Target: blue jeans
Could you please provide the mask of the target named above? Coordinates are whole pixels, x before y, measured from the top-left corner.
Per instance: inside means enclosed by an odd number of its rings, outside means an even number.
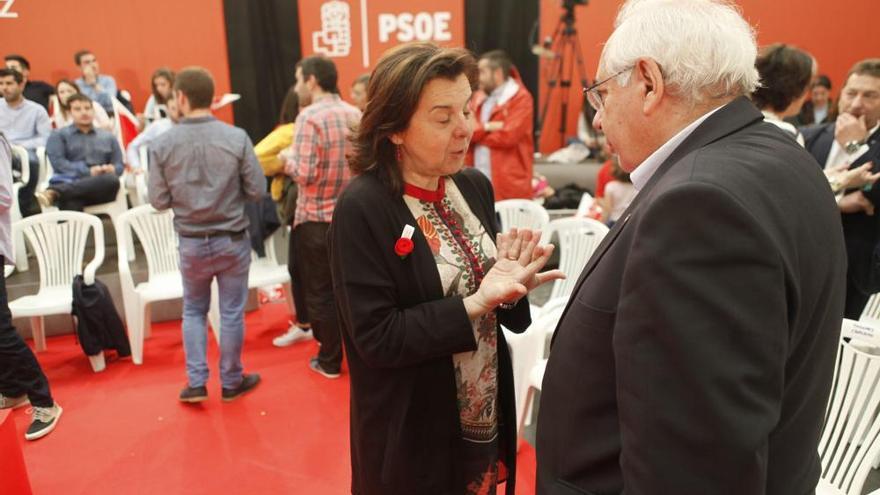
[[[217,278],[220,312],[220,375],[222,387],[229,389],[238,387],[242,380],[241,354],[244,335],[244,311],[248,290],[248,275],[251,258],[250,242],[246,233],[236,237],[222,236],[207,238],[179,237],[180,268],[183,284],[183,337],[189,386],[194,387],[204,386],[208,380],[209,372],[206,360],[207,330],[206,316],[209,310],[212,279]]]

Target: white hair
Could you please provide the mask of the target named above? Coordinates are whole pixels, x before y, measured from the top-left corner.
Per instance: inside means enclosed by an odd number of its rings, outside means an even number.
[[[624,71],[618,78],[619,85],[627,85],[631,73],[630,69],[639,58],[653,59],[660,66],[664,81],[674,93],[693,103],[701,102],[706,98],[718,98],[751,94],[760,82],[755,65],[757,50],[754,30],[741,15],[737,7],[726,0],[629,0],[621,8],[615,22],[615,29],[604,47],[602,57],[603,68],[609,76]]]

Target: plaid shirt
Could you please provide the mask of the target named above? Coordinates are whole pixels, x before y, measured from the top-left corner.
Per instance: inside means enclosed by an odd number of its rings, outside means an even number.
[[[296,120],[294,137],[291,152],[291,158],[285,165],[285,171],[299,187],[293,227],[305,222],[315,222],[330,223],[338,196],[351,177],[346,158],[351,151],[351,144],[348,138],[351,130],[359,121],[361,114],[357,108],[341,100],[338,95],[327,95],[315,101],[301,112]]]

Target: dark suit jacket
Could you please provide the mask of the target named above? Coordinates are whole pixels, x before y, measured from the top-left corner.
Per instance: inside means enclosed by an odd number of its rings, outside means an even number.
[[[873,216],[861,213],[842,214],[842,219],[848,257],[848,276],[851,282],[865,294],[880,292],[880,213]],[[806,149],[814,156],[819,163],[820,167],[824,167],[834,141],[835,123],[820,125],[803,128]],[[868,137],[869,150],[852,163],[851,168],[860,166],[869,161],[873,161],[873,173],[880,171],[880,130]],[[880,185],[875,185],[870,191],[863,193],[876,207],[880,208]]]
[[[418,227],[413,237],[414,251],[403,260],[394,253],[394,245],[406,224],[416,226],[416,222],[400,195],[395,195],[371,173],[354,178],[337,202],[329,236],[333,281],[351,379],[351,428],[352,494],[361,495],[460,494],[466,483],[457,462],[462,444],[452,354],[477,349],[473,331],[460,297],[444,297],[440,277],[430,247]],[[499,401],[501,456],[509,470],[507,494],[514,494],[516,441],[514,396],[510,358],[502,332],[498,330]],[[472,210],[493,237],[497,231],[491,185],[481,173],[470,168],[452,177]],[[528,301],[524,297],[512,310],[498,310],[499,321],[513,331],[523,331],[530,323]]]
[[[820,474],[817,445],[831,382],[844,299],[844,251],[839,214],[826,180],[809,155],[777,126],[763,122],[761,113],[745,98],[738,98],[707,118],[661,165],[588,262],[557,329],[543,385],[537,440],[538,494],[804,494],[812,491]]]

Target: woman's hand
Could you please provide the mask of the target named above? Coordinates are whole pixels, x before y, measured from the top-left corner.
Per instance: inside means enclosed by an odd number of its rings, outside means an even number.
[[[558,270],[539,273],[553,253],[553,245],[538,245],[541,234],[527,229],[513,229],[509,232],[497,236],[497,260],[483,279],[476,293],[464,299],[466,309],[470,318],[475,318],[493,310],[502,303],[514,302],[535,288],[547,282],[565,278],[564,274]]]

